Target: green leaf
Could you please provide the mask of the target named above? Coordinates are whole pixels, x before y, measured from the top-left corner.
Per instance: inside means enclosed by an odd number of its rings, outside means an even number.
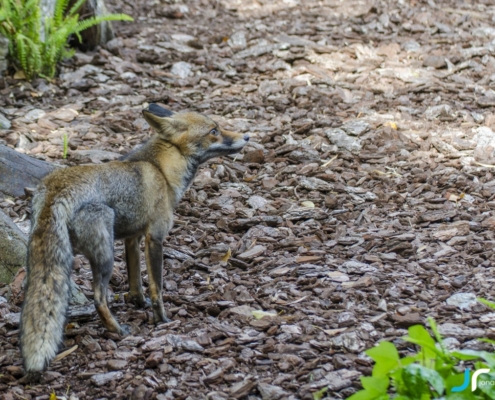
[[[419,325],[413,325],[408,330],[409,335],[403,338],[403,340],[416,344],[422,347],[422,355],[425,360],[435,359],[437,355],[443,354],[436,346],[435,342],[428,332],[423,326]]]
[[[386,394],[389,384],[389,378],[381,376],[382,377],[361,377],[361,382],[364,389],[370,393],[375,393],[376,396]]]
[[[389,400],[390,396],[387,394],[382,394],[377,396],[372,392],[367,391],[369,390],[362,390],[357,392],[348,398],[347,400]]]
[[[487,343],[494,345],[495,345],[495,340],[490,339],[486,338],[481,338],[477,340],[479,340],[479,341]]]
[[[416,357],[409,356],[403,357],[405,358],[400,359],[400,363],[402,367],[404,367],[411,364],[416,361]]]
[[[477,386],[480,391],[488,395],[488,398],[493,399],[495,398],[495,375],[491,374],[481,374],[478,379],[478,383]]]
[[[391,371],[399,367],[399,356],[398,352],[396,348],[393,344],[389,342],[384,341],[379,343],[379,345],[373,348],[366,350],[365,353],[374,360],[376,364],[374,366],[372,374],[373,377],[380,377],[385,376]]]
[[[445,390],[444,382],[442,376],[436,371],[432,369],[416,364],[411,364],[404,369],[413,375],[420,376],[424,380],[428,382],[439,395],[442,395]]]
[[[495,354],[485,351],[479,351],[467,349],[456,351],[450,353],[455,357],[461,360],[473,360],[481,358],[487,363],[490,368],[495,368]]]
[[[408,395],[415,399],[421,399],[423,394],[430,394],[429,383],[427,377],[422,374],[416,367],[422,367],[417,364],[412,364],[402,369],[402,385],[398,386],[398,390],[400,394]]]
[[[495,303],[487,300],[483,298],[477,298],[477,301],[493,309],[495,309]]]
[[[323,387],[323,388],[313,393],[313,400],[321,400],[328,390],[328,387]]]

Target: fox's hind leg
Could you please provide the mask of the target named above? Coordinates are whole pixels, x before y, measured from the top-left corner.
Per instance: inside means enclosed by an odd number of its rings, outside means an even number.
[[[163,278],[162,274],[163,264],[163,248],[162,246],[163,234],[159,231],[155,233],[147,233],[145,240],[145,254],[149,283],[149,289],[154,318],[155,323],[170,321],[166,315],[163,303],[162,294]]]
[[[129,333],[129,328],[118,323],[109,310],[107,302],[107,294],[108,284],[112,274],[114,261],[114,253],[113,249],[114,243],[113,227],[114,223],[114,213],[112,209],[104,205],[96,204],[88,204],[78,211],[72,223],[72,234],[75,240],[77,249],[89,259],[93,275],[94,303],[97,311],[105,328],[112,332],[115,332],[123,335]]]
[[[125,253],[128,276],[130,301],[139,307],[143,308],[150,305],[144,295],[142,285],[140,266],[140,253],[139,244],[142,238],[138,236],[125,239]]]

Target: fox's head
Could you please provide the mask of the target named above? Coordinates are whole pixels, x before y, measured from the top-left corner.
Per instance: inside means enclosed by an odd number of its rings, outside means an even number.
[[[214,157],[235,153],[241,150],[249,140],[249,136],[221,129],[216,122],[201,114],[193,112],[175,113],[156,104],[150,104],[148,108],[143,111],[144,117],[151,127],[155,129],[161,139],[177,147],[184,156],[197,158],[200,163]]]

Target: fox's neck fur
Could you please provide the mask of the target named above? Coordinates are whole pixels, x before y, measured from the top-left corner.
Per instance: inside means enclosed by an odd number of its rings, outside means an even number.
[[[167,184],[172,190],[175,195],[172,206],[174,207],[177,205],[192,182],[201,163],[201,159],[196,155],[187,155],[185,151],[176,145],[164,140],[156,135],[140,148],[128,155],[124,160],[129,162],[144,161],[148,162],[155,166],[162,174]]]

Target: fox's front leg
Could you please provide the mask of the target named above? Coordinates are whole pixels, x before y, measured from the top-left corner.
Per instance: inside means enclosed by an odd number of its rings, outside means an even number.
[[[162,274],[163,264],[163,248],[162,243],[164,235],[148,233],[145,240],[145,255],[149,281],[149,288],[151,301],[154,317],[154,322],[157,323],[170,321],[167,317],[164,309],[162,296],[163,278]]]

